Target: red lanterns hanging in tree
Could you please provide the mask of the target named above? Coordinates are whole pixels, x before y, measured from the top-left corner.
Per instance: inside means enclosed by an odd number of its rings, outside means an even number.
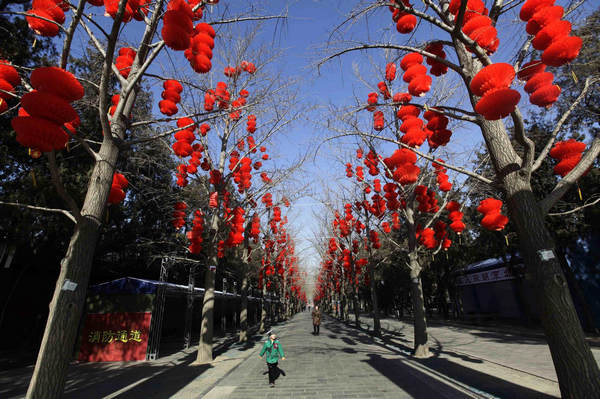
[[[470,88],[473,94],[481,97],[475,107],[475,111],[483,116],[486,120],[497,120],[506,117],[515,109],[520,97],[519,92],[509,88],[515,76],[514,68],[510,64],[504,63],[495,63],[487,66],[480,70],[471,81]]]
[[[33,71],[30,77],[31,85],[35,90],[24,95],[22,99],[23,109],[19,111],[19,116],[12,119],[11,123],[17,134],[17,141],[25,147],[36,148],[43,152],[48,152],[54,150],[59,150],[65,147],[69,136],[63,128],[65,124],[70,123],[69,128],[79,124],[79,117],[70,103],[83,97],[83,88],[71,73],[56,67],[42,67]]]
[[[501,214],[502,201],[492,198],[487,198],[482,200],[480,204],[476,210],[484,215],[483,219],[481,221],[481,225],[485,228],[492,231],[499,231],[503,229],[508,222],[508,217]]]
[[[559,161],[557,165],[555,165],[553,169],[554,173],[563,177],[567,175],[579,162],[582,158],[582,154],[586,147],[585,143],[576,141],[573,138],[566,141],[557,142],[551,150],[549,154],[551,157]]]
[[[125,176],[119,173],[115,172],[113,176],[113,179],[108,199],[108,204],[117,204],[123,201],[125,197],[125,193],[124,191],[127,187],[129,183]]]
[[[198,23],[194,28],[190,40],[189,47],[184,51],[184,55],[189,62],[194,71],[198,73],[206,73],[210,71],[212,67],[211,59],[213,55],[214,41],[216,34],[212,26],[206,23]],[[206,106],[206,97],[205,99],[205,108]]]
[[[559,67],[570,62],[578,56],[582,45],[582,39],[576,36],[568,36],[571,32],[571,24],[567,21],[561,20],[565,10],[560,6],[554,6],[554,0],[527,0],[523,5],[520,12],[520,19],[527,22],[526,29],[527,33],[535,36],[532,42],[533,47],[539,50],[543,51],[541,60],[545,65]]]
[[[163,100],[159,101],[159,106],[160,112],[167,116],[171,116],[177,113],[178,109],[177,105],[181,100],[180,94],[183,90],[182,86],[177,80],[168,79],[163,84],[164,91],[163,89],[162,96]]]
[[[64,11],[61,7],[63,1],[45,0],[34,0],[32,3],[32,9],[26,12],[26,19],[30,29],[40,36],[51,37],[55,36],[59,33],[61,25],[65,22],[65,16]]]
[[[8,105],[7,101],[12,97],[10,93],[14,93],[14,87],[20,85],[20,79],[19,75],[17,71],[8,61],[0,59],[0,91],[0,113],[4,112],[8,109]]]
[[[115,65],[121,75],[122,76],[127,79],[131,70],[131,67],[133,63],[137,53],[134,49],[125,47],[120,49],[117,56],[115,61]]]
[[[538,106],[549,108],[558,98],[561,92],[560,86],[553,84],[554,74],[545,71],[545,65],[539,60],[533,60],[523,65],[517,76],[521,80],[526,81],[524,89],[530,96],[529,98],[531,103]]]
[[[431,77],[427,75],[427,68],[422,65],[423,57],[419,53],[413,52],[405,55],[402,59],[400,65],[404,71],[403,80],[410,85],[408,85],[408,90],[411,95],[419,97],[423,95],[430,90],[432,81]]]

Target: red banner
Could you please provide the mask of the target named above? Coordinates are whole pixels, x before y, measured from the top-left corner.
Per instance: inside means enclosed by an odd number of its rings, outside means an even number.
[[[115,361],[145,360],[151,316],[150,311],[140,313],[122,313],[88,314],[82,333],[79,356],[78,360],[90,362]]]

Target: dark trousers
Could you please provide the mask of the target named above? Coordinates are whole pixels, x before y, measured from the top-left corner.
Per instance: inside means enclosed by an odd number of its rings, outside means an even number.
[[[268,367],[269,383],[274,383],[276,379],[278,376],[278,364],[277,362],[275,363],[267,363]]]
[[[320,325],[318,324],[313,324],[313,330],[314,334],[319,334]]]

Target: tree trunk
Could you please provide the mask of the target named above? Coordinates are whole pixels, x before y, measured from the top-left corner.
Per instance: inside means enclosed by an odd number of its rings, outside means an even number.
[[[432,356],[429,350],[426,316],[424,304],[424,300],[420,273],[421,269],[416,258],[418,255],[414,252],[409,254],[411,266],[410,276],[411,280],[411,293],[413,305],[414,329],[414,350],[413,355],[417,358],[427,358]]]
[[[205,272],[205,283],[204,285],[205,291],[203,299],[202,318],[200,337],[196,362],[196,364],[204,364],[212,362],[212,351],[213,341],[214,319],[215,295],[215,280],[216,270],[212,270],[214,265],[215,269],[218,261],[216,254],[212,254],[209,259],[209,264]]]
[[[195,278],[194,274],[197,266],[191,266],[189,271],[188,284],[188,288],[187,303],[185,320],[184,331],[184,348],[186,349],[190,347],[191,343],[191,335],[193,315],[194,292],[195,290]]]
[[[595,397],[600,391],[600,370],[585,339],[565,278],[555,254],[555,245],[544,223],[544,218],[528,183],[522,180],[515,179],[507,186],[508,202],[510,213],[519,233],[520,245],[527,269],[526,277],[535,288],[536,298],[540,308],[540,317],[552,356],[562,396],[566,398],[586,398]]]
[[[239,342],[246,342],[248,338],[248,291],[248,279],[245,266],[244,271],[241,288],[241,300],[240,323]]]
[[[585,398],[596,397],[600,389],[600,370],[593,356],[580,324],[563,274],[555,254],[555,246],[544,222],[544,215],[532,192],[527,166],[515,151],[505,126],[501,120],[495,121],[480,120],[480,127],[498,180],[501,181],[507,196],[507,204],[519,237],[521,251],[527,270],[526,277],[533,284],[540,309],[540,315],[555,367],[562,396],[566,398]],[[453,38],[455,48],[468,83],[482,66],[457,39]],[[470,100],[474,108],[479,98],[471,94]]]
[[[373,331],[374,335],[379,336],[381,332],[380,318],[379,313],[378,304],[377,300],[375,275],[374,270],[374,266],[369,263],[368,268],[370,280],[370,288],[372,304],[373,320]]]
[[[264,282],[262,290],[261,309],[260,326],[259,330],[261,333],[265,333],[266,331],[267,306],[266,299],[266,282]]]

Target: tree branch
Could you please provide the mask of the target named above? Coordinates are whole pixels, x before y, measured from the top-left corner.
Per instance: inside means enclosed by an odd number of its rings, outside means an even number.
[[[592,165],[600,153],[600,139],[597,135],[592,142],[588,151],[584,155],[578,164],[564,177],[560,181],[555,187],[540,203],[540,207],[544,215],[548,213],[548,212],[555,204],[575,183]]]
[[[555,213],[548,213],[548,216],[562,216],[574,213],[584,209],[585,208],[595,205],[600,202],[600,196],[591,202],[587,202],[592,199],[591,198],[585,201],[584,205],[575,208],[568,211]]]
[[[69,211],[62,209],[49,208],[30,205],[17,203],[0,201],[0,204],[5,205],[12,206],[21,207],[29,209],[38,210],[46,212],[59,213],[63,214],[71,220],[72,222],[77,223],[77,221]]]
[[[59,195],[66,203],[71,210],[70,214],[75,218],[78,223],[81,219],[82,221],[82,216],[80,210],[72,196],[67,192],[61,180],[59,172],[56,163],[55,150],[45,154],[47,155],[49,169],[51,173],[51,177],[54,185]]]
[[[590,76],[586,80],[583,89],[577,97],[557,122],[546,144],[535,161],[532,167],[532,172],[538,169],[546,158],[550,150],[553,145],[558,134],[561,131],[562,127],[570,115],[584,98],[592,85],[600,81],[598,77],[594,78]]]

